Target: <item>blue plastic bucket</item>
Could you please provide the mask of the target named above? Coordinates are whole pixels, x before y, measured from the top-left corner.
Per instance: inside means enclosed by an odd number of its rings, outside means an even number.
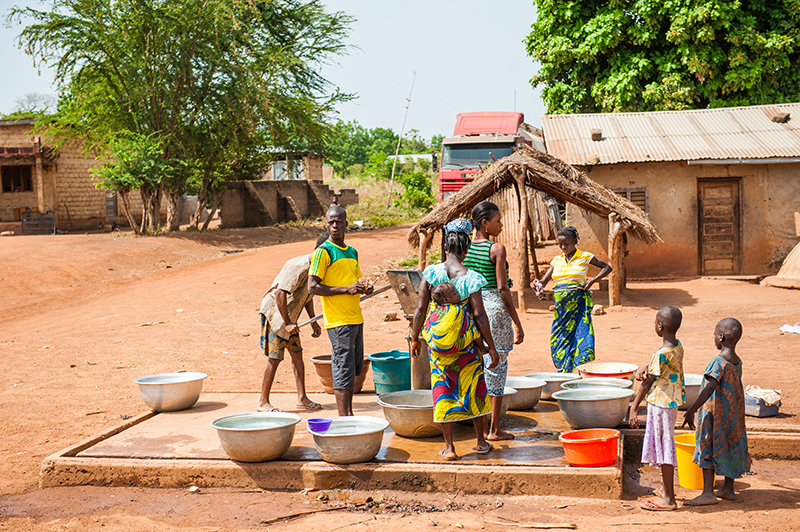
[[[375,390],[378,395],[411,389],[411,370],[409,353],[396,350],[374,353],[367,356],[372,364]]]

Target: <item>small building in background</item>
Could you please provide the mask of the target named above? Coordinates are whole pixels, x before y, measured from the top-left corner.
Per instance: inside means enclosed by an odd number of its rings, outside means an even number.
[[[223,228],[264,226],[283,222],[322,216],[333,202],[335,195],[339,205],[345,206],[358,203],[358,196],[354,189],[343,189],[336,193],[323,183],[323,178],[332,176],[332,168],[323,164],[324,160],[321,155],[311,153],[281,154],[278,158],[265,172],[262,180],[229,181],[221,199],[220,215]]]
[[[630,242],[626,266],[629,278],[644,278],[707,275],[760,275],[777,272],[784,258],[799,240],[794,218],[800,210],[800,103],[777,105],[662,112],[545,115],[543,123],[548,153],[586,172],[592,180],[612,189],[644,210],[659,229],[663,242],[653,246]],[[608,222],[569,204],[566,223],[577,228],[581,237],[579,247],[608,260]]]
[[[55,156],[39,137],[33,135],[35,119],[0,120],[0,231],[13,231],[17,234],[25,233],[23,229],[29,221],[37,233],[52,233],[56,229],[70,231],[103,228],[111,219],[116,220],[117,211],[115,193],[109,199],[106,192],[96,187],[91,170],[99,166],[99,162],[85,154],[82,144],[78,141],[65,146]]]

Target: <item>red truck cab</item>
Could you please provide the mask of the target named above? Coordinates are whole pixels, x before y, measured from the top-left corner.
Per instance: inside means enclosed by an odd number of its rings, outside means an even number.
[[[458,113],[453,136],[443,140],[439,179],[439,201],[443,201],[470,182],[494,160],[498,160],[512,153],[514,147],[525,144],[545,152],[545,146],[541,138],[541,131],[524,123],[524,113],[508,112]]]

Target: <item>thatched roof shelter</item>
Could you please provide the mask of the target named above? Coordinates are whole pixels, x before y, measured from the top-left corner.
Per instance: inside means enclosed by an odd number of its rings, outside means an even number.
[[[618,195],[611,190],[591,180],[587,175],[555,157],[523,145],[512,154],[495,162],[480,176],[438,206],[412,227],[408,234],[409,243],[420,250],[420,266],[424,268],[426,261],[425,255],[433,235],[452,219],[470,214],[473,207],[504,187],[516,187],[518,193],[528,187],[545,192],[553,197],[609,219],[609,247],[612,260],[619,258],[619,264],[614,269],[621,273],[622,266],[620,249],[613,249],[624,245],[623,233],[628,231],[645,243],[654,244],[661,241],[658,231],[645,212],[625,198]],[[523,200],[520,212],[520,223],[526,226],[530,218]],[[522,275],[520,290],[528,286],[529,278]],[[527,271],[527,252],[522,259],[526,264],[520,267]],[[519,247],[527,251],[527,238]]]
[[[641,240],[649,244],[659,243],[661,239],[656,228],[646,213],[625,198],[618,195],[609,189],[595,182],[572,166],[550,155],[523,145],[512,154],[494,163],[481,175],[445,201],[438,205],[427,215],[412,227],[408,234],[408,241],[416,249],[419,245],[420,233],[434,233],[450,220],[470,213],[476,204],[488,198],[502,187],[514,186],[515,180],[511,168],[524,172],[526,185],[601,216],[606,217],[613,212],[631,223],[630,231]]]

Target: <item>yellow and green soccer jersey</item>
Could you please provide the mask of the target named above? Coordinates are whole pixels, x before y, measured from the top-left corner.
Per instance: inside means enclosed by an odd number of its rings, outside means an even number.
[[[329,240],[324,243],[313,253],[309,270],[309,276],[315,276],[321,278],[321,284],[332,287],[350,286],[358,281],[362,275],[358,262],[358,255],[356,250],[350,246],[340,247]],[[355,325],[363,323],[363,318],[360,303],[360,294],[342,294],[344,295],[326,296],[320,296],[326,329],[347,325]]]

